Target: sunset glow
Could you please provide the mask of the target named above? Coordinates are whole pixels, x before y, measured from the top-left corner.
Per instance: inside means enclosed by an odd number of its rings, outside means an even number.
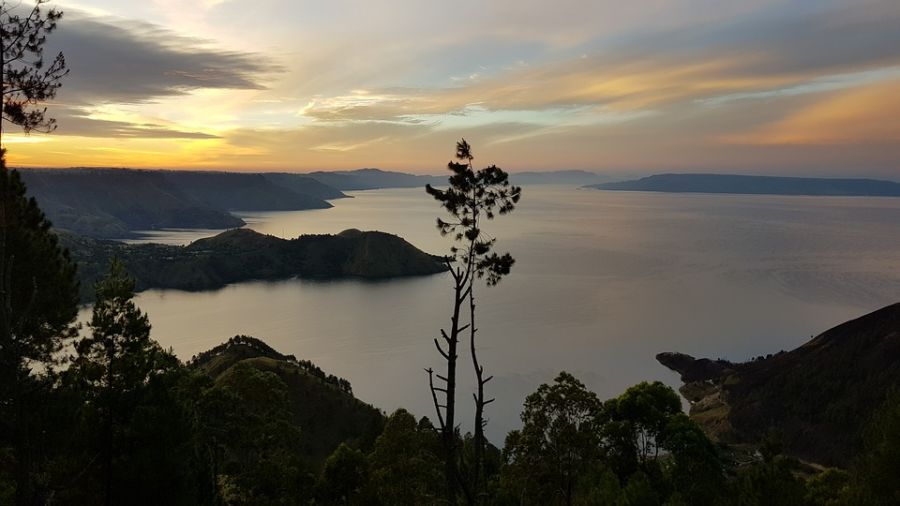
[[[52,135],[7,133],[10,164],[22,166],[93,166],[267,170],[353,169],[367,166],[434,174],[446,163],[452,143],[463,135],[478,146],[478,159],[512,170],[586,169],[620,174],[675,170],[738,172],[797,175],[900,177],[900,4],[894,0],[721,2],[710,0],[680,0],[669,2],[564,2],[516,1],[434,3],[399,0],[386,3],[205,0],[126,2],[112,0],[56,1],[66,14],[47,51],[64,51],[71,71],[55,101],[47,106],[60,125]]]

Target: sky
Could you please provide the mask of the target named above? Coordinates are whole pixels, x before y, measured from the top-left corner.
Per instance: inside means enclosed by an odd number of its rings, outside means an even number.
[[[455,141],[464,136],[473,146],[477,164],[495,164],[510,171],[580,169],[616,174],[667,172],[707,172],[900,178],[900,3],[896,0],[583,0],[460,0],[452,2],[413,0],[141,0],[60,0],[52,4],[66,13],[48,42],[47,52],[63,51],[71,71],[47,112],[59,122],[55,133],[24,135],[9,129],[3,134],[11,165],[53,167],[87,166],[300,171],[374,167],[420,173],[440,173],[453,154]]]

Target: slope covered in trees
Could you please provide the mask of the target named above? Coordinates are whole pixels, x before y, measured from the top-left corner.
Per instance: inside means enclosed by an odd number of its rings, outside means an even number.
[[[28,187],[30,195],[34,196],[53,222],[56,228],[91,237],[120,238],[132,236],[132,231],[165,228],[228,228],[244,225],[243,221],[222,210],[191,200],[159,172],[120,170],[28,170],[20,172]]]
[[[325,199],[344,197],[343,193],[308,177],[290,174],[271,175],[217,172],[132,170],[128,169],[66,169],[62,170],[28,169],[20,172],[30,191],[54,223],[56,228],[95,238],[125,238],[134,236],[134,231],[173,228],[194,228],[225,229],[244,225],[243,220],[232,215],[228,211],[270,211],[324,209],[332,206]]]
[[[215,384],[226,384],[240,374],[240,369],[248,367],[262,373],[272,373],[285,384],[293,423],[300,429],[303,437],[299,450],[304,460],[313,465],[321,465],[326,457],[342,443],[348,442],[356,447],[371,448],[384,423],[384,417],[379,410],[353,397],[350,383],[346,380],[327,373],[309,361],[299,360],[291,355],[283,355],[259,340],[248,336],[235,336],[225,343],[192,358],[186,365],[192,369],[205,374],[212,378]]]
[[[686,383],[681,392],[693,402],[692,415],[723,441],[735,443],[759,443],[772,431],[779,433],[787,453],[808,460],[825,464],[847,466],[862,449],[865,428],[870,418],[900,384],[900,302],[835,327],[819,335],[799,348],[743,363],[697,359],[682,354],[668,353],[657,356],[660,362],[681,374]]]

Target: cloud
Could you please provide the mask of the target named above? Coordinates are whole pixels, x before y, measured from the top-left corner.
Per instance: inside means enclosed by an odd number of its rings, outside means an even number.
[[[370,165],[420,170],[443,166],[446,150],[459,135],[469,137],[490,160],[511,168],[736,169],[762,172],[768,167],[816,171],[860,167],[888,173],[895,169],[900,149],[893,118],[900,64],[900,4],[893,0],[795,0],[631,2],[562,0],[552,7],[540,0],[435,3],[400,0],[377,3],[347,0],[326,3],[262,0],[250,11],[241,2],[194,2],[154,1],[135,8],[107,0],[90,0],[124,17],[130,12],[170,24],[172,28],[102,16],[69,13],[50,41],[65,50],[73,71],[60,93],[60,133],[122,140],[101,144],[118,149],[130,145],[144,156],[133,163],[207,167],[346,168]],[[180,142],[193,147],[176,160],[171,149]],[[228,40],[236,47],[256,47],[267,56],[228,49]],[[178,34],[202,33],[206,39]]]
[[[283,69],[261,55],[217,49],[212,42],[177,34],[154,24],[111,18],[99,18],[67,13],[66,18],[48,41],[48,51],[60,50],[64,52],[71,71],[60,94],[60,100],[91,104],[106,103],[141,103],[160,97],[185,94],[193,90],[207,88],[242,89],[262,89],[267,77]]]
[[[219,49],[210,41],[180,35],[154,24],[108,17],[99,17],[69,10],[57,29],[48,40],[47,54],[63,51],[70,71],[64,80],[56,101],[50,104],[50,114],[58,120],[57,134],[94,137],[129,138],[168,138],[199,139],[216,138],[213,134],[185,129],[159,121],[137,119],[133,122],[93,117],[90,111],[98,107],[152,104],[162,99],[188,95],[199,89],[264,90],[266,79],[284,69],[261,55]]]
[[[219,136],[202,132],[180,130],[175,126],[149,122],[134,122],[92,118],[89,111],[76,108],[64,108],[56,116],[58,123],[65,126],[63,131],[70,135],[75,135],[83,137],[110,138],[199,139],[212,139],[219,138]]]
[[[731,99],[758,100],[781,94],[798,95],[856,86],[882,77],[877,72],[890,66],[900,67],[900,3],[876,1],[857,11],[848,7],[766,11],[742,19],[691,30],[661,30],[624,41],[587,43],[586,52],[537,64],[512,66],[471,79],[448,79],[447,85],[436,87],[392,87],[370,88],[337,95],[319,95],[309,102],[301,114],[319,121],[421,121],[429,116],[464,115],[470,107],[493,111],[544,111],[549,109],[595,107],[598,111],[611,109],[623,111],[654,110],[682,103],[702,103],[710,108],[724,105]]]
[[[725,137],[726,142],[747,144],[804,145],[900,144],[900,124],[897,120],[900,115],[900,79],[865,86],[829,94],[821,100],[792,112],[784,118],[748,132]]]

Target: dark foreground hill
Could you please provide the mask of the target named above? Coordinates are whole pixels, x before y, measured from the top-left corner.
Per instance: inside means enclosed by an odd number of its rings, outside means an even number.
[[[263,234],[247,229],[233,229],[207,239],[198,240],[187,246],[175,246],[156,244],[129,245],[114,241],[90,239],[69,234],[61,234],[63,245],[69,249],[73,259],[77,263],[83,298],[90,297],[92,284],[104,274],[111,259],[116,257],[123,261],[129,274],[135,278],[138,290],[153,288],[169,288],[187,290],[203,290],[219,288],[228,284],[248,280],[275,280],[295,277],[319,279],[353,277],[373,279],[433,274],[446,270],[440,258],[421,251],[398,236],[376,231],[366,232],[348,230],[336,235],[306,235],[289,240]]]
[[[695,193],[764,194],[779,195],[834,196],[900,196],[900,183],[890,181],[869,179],[809,178],[711,174],[661,174],[630,181],[595,184],[588,187],[605,190],[667,192],[676,193],[688,192]]]
[[[157,171],[122,169],[69,169],[59,170],[28,169],[20,171],[31,196],[35,197],[56,228],[95,238],[126,238],[134,236],[134,231],[173,228],[227,229],[244,225],[243,221],[228,211],[271,211],[321,209],[332,207],[326,200],[346,196],[341,192],[307,176],[292,174],[261,174],[187,171]]]
[[[225,343],[192,358],[187,366],[211,376],[216,385],[225,385],[237,378],[240,367],[249,367],[263,373],[275,374],[287,386],[288,400],[293,421],[300,430],[303,446],[300,453],[309,464],[317,466],[341,443],[348,443],[355,447],[369,448],[382,430],[385,416],[377,409],[355,398],[348,381],[326,373],[309,361],[299,360],[292,355],[284,355],[276,351],[262,341],[248,336],[235,336]]]
[[[691,416],[722,442],[757,444],[772,431],[781,438],[787,452],[803,459],[824,464],[846,466],[860,450],[863,431],[877,409],[900,383],[900,302],[827,330],[797,349],[742,363],[697,359],[680,353],[662,353],[656,357],[664,365],[680,373],[685,384],[680,391],[692,402]]]

